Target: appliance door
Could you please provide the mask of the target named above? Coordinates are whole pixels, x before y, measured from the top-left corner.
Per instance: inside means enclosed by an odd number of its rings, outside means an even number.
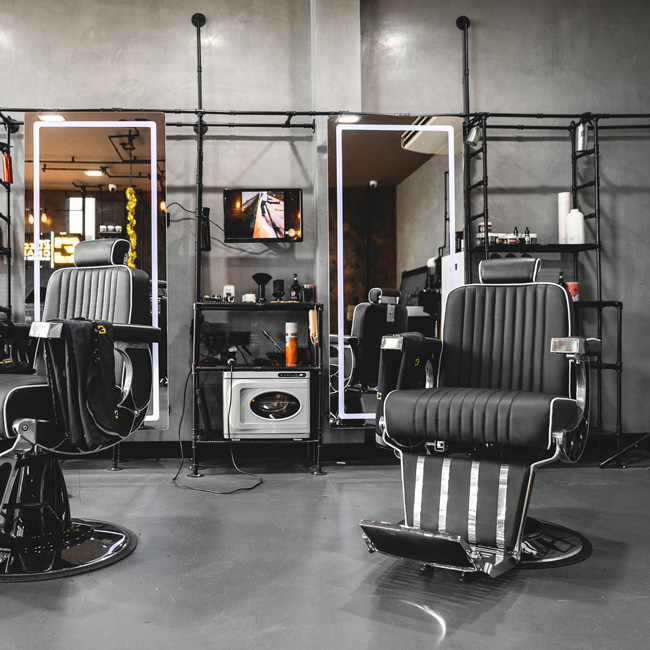
[[[231,381],[227,376],[224,380],[224,438],[255,438],[262,439],[293,438],[300,439],[310,437],[310,403],[309,378],[290,379],[286,378],[233,378],[230,386]]]

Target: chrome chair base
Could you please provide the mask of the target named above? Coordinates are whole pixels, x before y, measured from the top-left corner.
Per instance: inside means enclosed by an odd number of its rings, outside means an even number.
[[[39,546],[37,540],[30,540],[29,546],[22,549],[6,550],[0,549],[0,582],[22,582],[46,580],[79,574],[102,568],[123,559],[133,552],[137,545],[137,536],[126,528],[109,523],[100,521],[74,519],[71,527],[55,541],[49,536],[47,541]]]
[[[524,569],[543,568],[553,568],[578,563],[588,558],[592,552],[591,543],[579,533],[559,525],[529,517],[527,521],[522,546],[522,553],[519,567]]]
[[[399,524],[362,520],[360,524],[369,552],[378,552],[432,567],[454,570],[464,574],[484,573],[494,578],[517,567],[524,569],[535,568],[552,568],[580,562],[591,555],[592,548],[589,542],[578,533],[551,523],[528,518],[520,559],[515,553],[471,545],[460,536],[417,529]]]

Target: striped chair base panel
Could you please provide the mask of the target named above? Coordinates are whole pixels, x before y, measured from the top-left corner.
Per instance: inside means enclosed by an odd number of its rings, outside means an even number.
[[[529,486],[530,467],[525,464],[506,463],[490,460],[479,460],[467,457],[451,457],[403,454],[402,463],[406,525],[417,529],[460,536],[470,544],[507,551],[515,549],[520,528],[526,493]]]

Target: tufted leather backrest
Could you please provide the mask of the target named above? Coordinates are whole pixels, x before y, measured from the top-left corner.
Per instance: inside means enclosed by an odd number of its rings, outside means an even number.
[[[558,284],[529,282],[520,284],[465,285],[454,290],[448,296],[443,334],[444,343],[439,380],[439,386],[521,390],[568,396],[569,376],[566,360],[562,355],[555,355],[550,352],[551,338],[571,336],[572,307],[566,291]]]
[[[351,328],[351,336],[359,338],[359,347],[355,353],[356,357],[357,377],[358,381],[367,386],[376,386],[378,381],[382,337],[407,331],[407,310],[405,305],[397,304],[400,292],[377,289],[372,289],[369,294],[369,302],[359,304],[355,308]]]
[[[75,248],[75,262],[79,267],[59,269],[53,273],[48,282],[42,320],[82,318],[107,320],[114,323],[151,324],[151,315],[149,279],[145,272],[124,265],[124,250],[128,254],[129,242],[125,240],[97,240],[81,242]]]

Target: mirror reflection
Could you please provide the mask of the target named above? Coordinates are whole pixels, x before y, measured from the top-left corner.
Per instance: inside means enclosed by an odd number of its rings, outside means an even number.
[[[83,240],[123,238],[131,242],[131,251],[127,265],[146,271],[152,282],[152,323],[161,326],[161,342],[155,346],[154,354],[160,388],[159,394],[154,396],[146,424],[161,429],[168,427],[167,384],[167,309],[165,237],[165,122],[163,114],[131,113],[73,113],[25,114],[25,247],[26,319],[38,321],[48,279],[55,270],[72,264],[72,252],[76,243]],[[38,251],[41,260],[34,261]]]
[[[369,125],[367,130],[340,130],[341,169],[337,170],[336,118],[329,123],[330,247],[330,422],[336,426],[374,424],[381,337],[404,331],[418,331],[427,336],[438,336],[441,281],[441,260],[449,258],[449,240],[455,240],[456,223],[462,223],[462,205],[456,204],[453,219],[449,219],[449,159],[446,132],[420,131],[415,128],[422,125],[454,126],[455,132],[452,182],[457,191],[462,188],[461,148],[463,124],[459,118],[388,116],[362,116],[356,124]],[[340,208],[343,216],[342,251],[337,251],[337,217]],[[338,295],[338,280],[343,276],[342,302]],[[381,131],[382,126],[404,125],[394,130]],[[338,333],[341,328],[344,336],[342,353]],[[343,187],[339,194],[337,182]]]

